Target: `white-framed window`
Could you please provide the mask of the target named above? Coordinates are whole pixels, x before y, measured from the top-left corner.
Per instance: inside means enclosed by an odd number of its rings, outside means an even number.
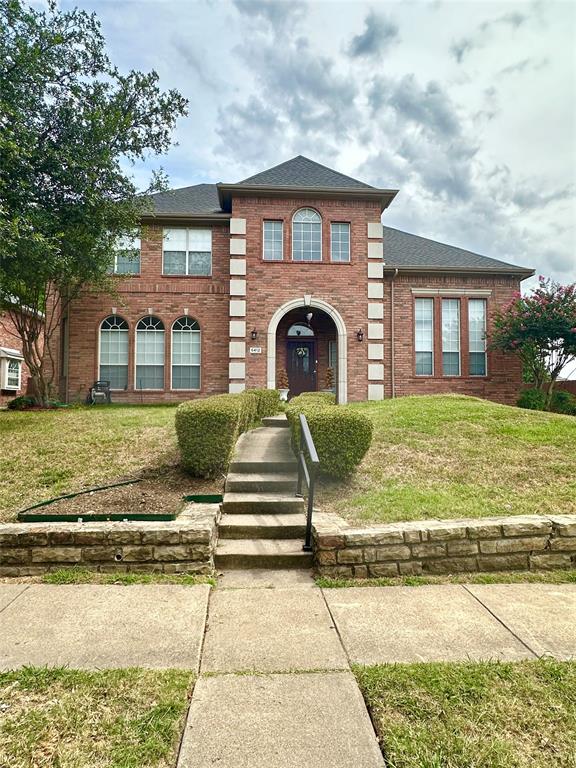
[[[350,223],[333,222],[331,225],[331,260],[334,262],[350,262]]]
[[[460,299],[442,299],[442,364],[444,376],[460,376]]]
[[[415,301],[415,374],[418,376],[429,376],[433,375],[433,333],[434,300],[431,298],[417,298]]]
[[[140,269],[141,239],[138,237],[123,237],[119,239],[117,247],[114,254],[113,274],[140,274]]]
[[[330,340],[328,343],[328,367],[332,368],[333,374],[333,379],[335,385],[337,381],[338,352],[338,342],[335,340]]]
[[[263,225],[263,256],[264,260],[279,261],[283,260],[283,221],[277,220],[264,220]]]
[[[0,349],[0,390],[17,391],[21,388],[22,357],[17,350]]]
[[[211,276],[212,270],[212,233],[211,229],[192,228],[188,229],[182,228],[165,228],[163,232],[163,275]]]
[[[309,208],[303,208],[294,213],[292,224],[292,259],[295,261],[322,261],[322,222],[319,213],[313,209]]]
[[[129,336],[129,325],[123,318],[116,315],[111,315],[103,320],[100,326],[99,343],[99,380],[110,381],[110,388],[116,390],[127,390],[128,382]]]
[[[136,345],[135,388],[139,390],[151,389],[156,390],[164,390],[164,346],[165,334],[164,325],[159,318],[152,316],[146,316],[139,321],[136,327]]]
[[[172,326],[172,359],[171,384],[173,390],[200,390],[201,350],[201,333],[199,323],[192,318],[185,316],[177,319]]]
[[[469,346],[469,372],[470,376],[485,376],[487,372],[486,349],[486,299],[468,299]]]

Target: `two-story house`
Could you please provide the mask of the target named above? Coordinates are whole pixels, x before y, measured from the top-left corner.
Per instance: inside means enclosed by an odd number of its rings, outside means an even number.
[[[329,388],[331,377],[339,401],[379,400],[400,395],[457,392],[513,403],[522,380],[518,360],[487,349],[486,338],[494,310],[508,302],[530,270],[383,226],[380,219],[398,191],[373,187],[300,156],[237,183],[202,184],[153,195],[153,211],[144,218],[136,258],[115,257],[114,272],[130,276],[119,280],[116,297],[88,292],[72,304],[60,336],[60,395],[66,400],[83,399],[95,379],[110,380],[115,401],[152,403],[177,401],[257,387],[276,388],[280,371],[287,372],[291,394]]]

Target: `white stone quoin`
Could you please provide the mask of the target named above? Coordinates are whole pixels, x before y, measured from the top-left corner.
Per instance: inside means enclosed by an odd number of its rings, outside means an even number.
[[[230,258],[230,275],[238,276],[242,276],[246,275],[246,260],[238,258]]]
[[[381,381],[384,376],[384,368],[383,364],[368,364],[368,379],[371,381]]]
[[[384,388],[383,384],[368,384],[368,400],[373,401],[384,400]]]
[[[242,341],[229,341],[229,358],[246,358],[246,342]]]
[[[369,222],[367,225],[367,237],[371,239],[381,239],[383,236],[383,226],[381,222]]]
[[[238,393],[245,391],[246,386],[244,381],[239,382],[229,382],[229,393],[233,394]]]
[[[245,362],[229,362],[229,379],[245,379]]]
[[[382,303],[381,302],[377,303],[368,303],[368,319],[383,319],[383,312],[384,308]]]
[[[234,320],[229,322],[229,336],[233,338],[246,338],[246,323],[247,322],[243,321]]]
[[[230,300],[230,304],[229,313],[231,317],[246,317],[246,300]]]
[[[383,275],[384,267],[383,263],[378,262],[368,262],[367,267],[368,279],[376,279],[383,280]]]
[[[380,344],[368,343],[368,360],[383,360],[384,354],[384,345]]]
[[[230,279],[230,296],[246,296],[246,279]]]
[[[384,292],[384,288],[383,283],[379,282],[368,282],[368,299],[383,299]]]
[[[383,242],[368,242],[368,259],[378,259],[383,260]]]
[[[246,235],[246,219],[242,218],[230,218],[230,235]]]
[[[373,339],[378,340],[384,338],[384,323],[368,323],[368,339],[372,340]]]
[[[246,255],[246,240],[243,238],[230,238],[230,255],[238,255],[242,256]]]

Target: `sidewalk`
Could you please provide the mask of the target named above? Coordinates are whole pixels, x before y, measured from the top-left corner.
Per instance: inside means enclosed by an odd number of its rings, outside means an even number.
[[[384,765],[370,721],[349,665],[397,662],[494,659],[517,660],[549,655],[562,659],[576,658],[576,585],[525,584],[503,585],[447,585],[319,590],[302,577],[294,585],[285,580],[279,588],[241,586],[242,578],[229,574],[210,595],[207,586],[92,586],[0,585],[0,669],[29,664],[94,668],[136,666],[151,667],[189,667],[200,674],[194,693],[179,758],[178,768],[197,768],[214,764],[221,768],[305,766],[309,768],[380,768]]]

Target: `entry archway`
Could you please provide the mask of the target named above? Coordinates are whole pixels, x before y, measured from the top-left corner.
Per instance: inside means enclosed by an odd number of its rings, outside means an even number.
[[[276,389],[276,342],[278,325],[283,317],[289,312],[294,309],[305,307],[317,308],[327,314],[333,320],[337,333],[337,356],[338,362],[336,387],[337,401],[342,404],[347,403],[347,335],[345,323],[337,310],[325,301],[311,297],[303,297],[298,299],[294,299],[284,304],[276,310],[269,323],[267,335],[267,389]]]

